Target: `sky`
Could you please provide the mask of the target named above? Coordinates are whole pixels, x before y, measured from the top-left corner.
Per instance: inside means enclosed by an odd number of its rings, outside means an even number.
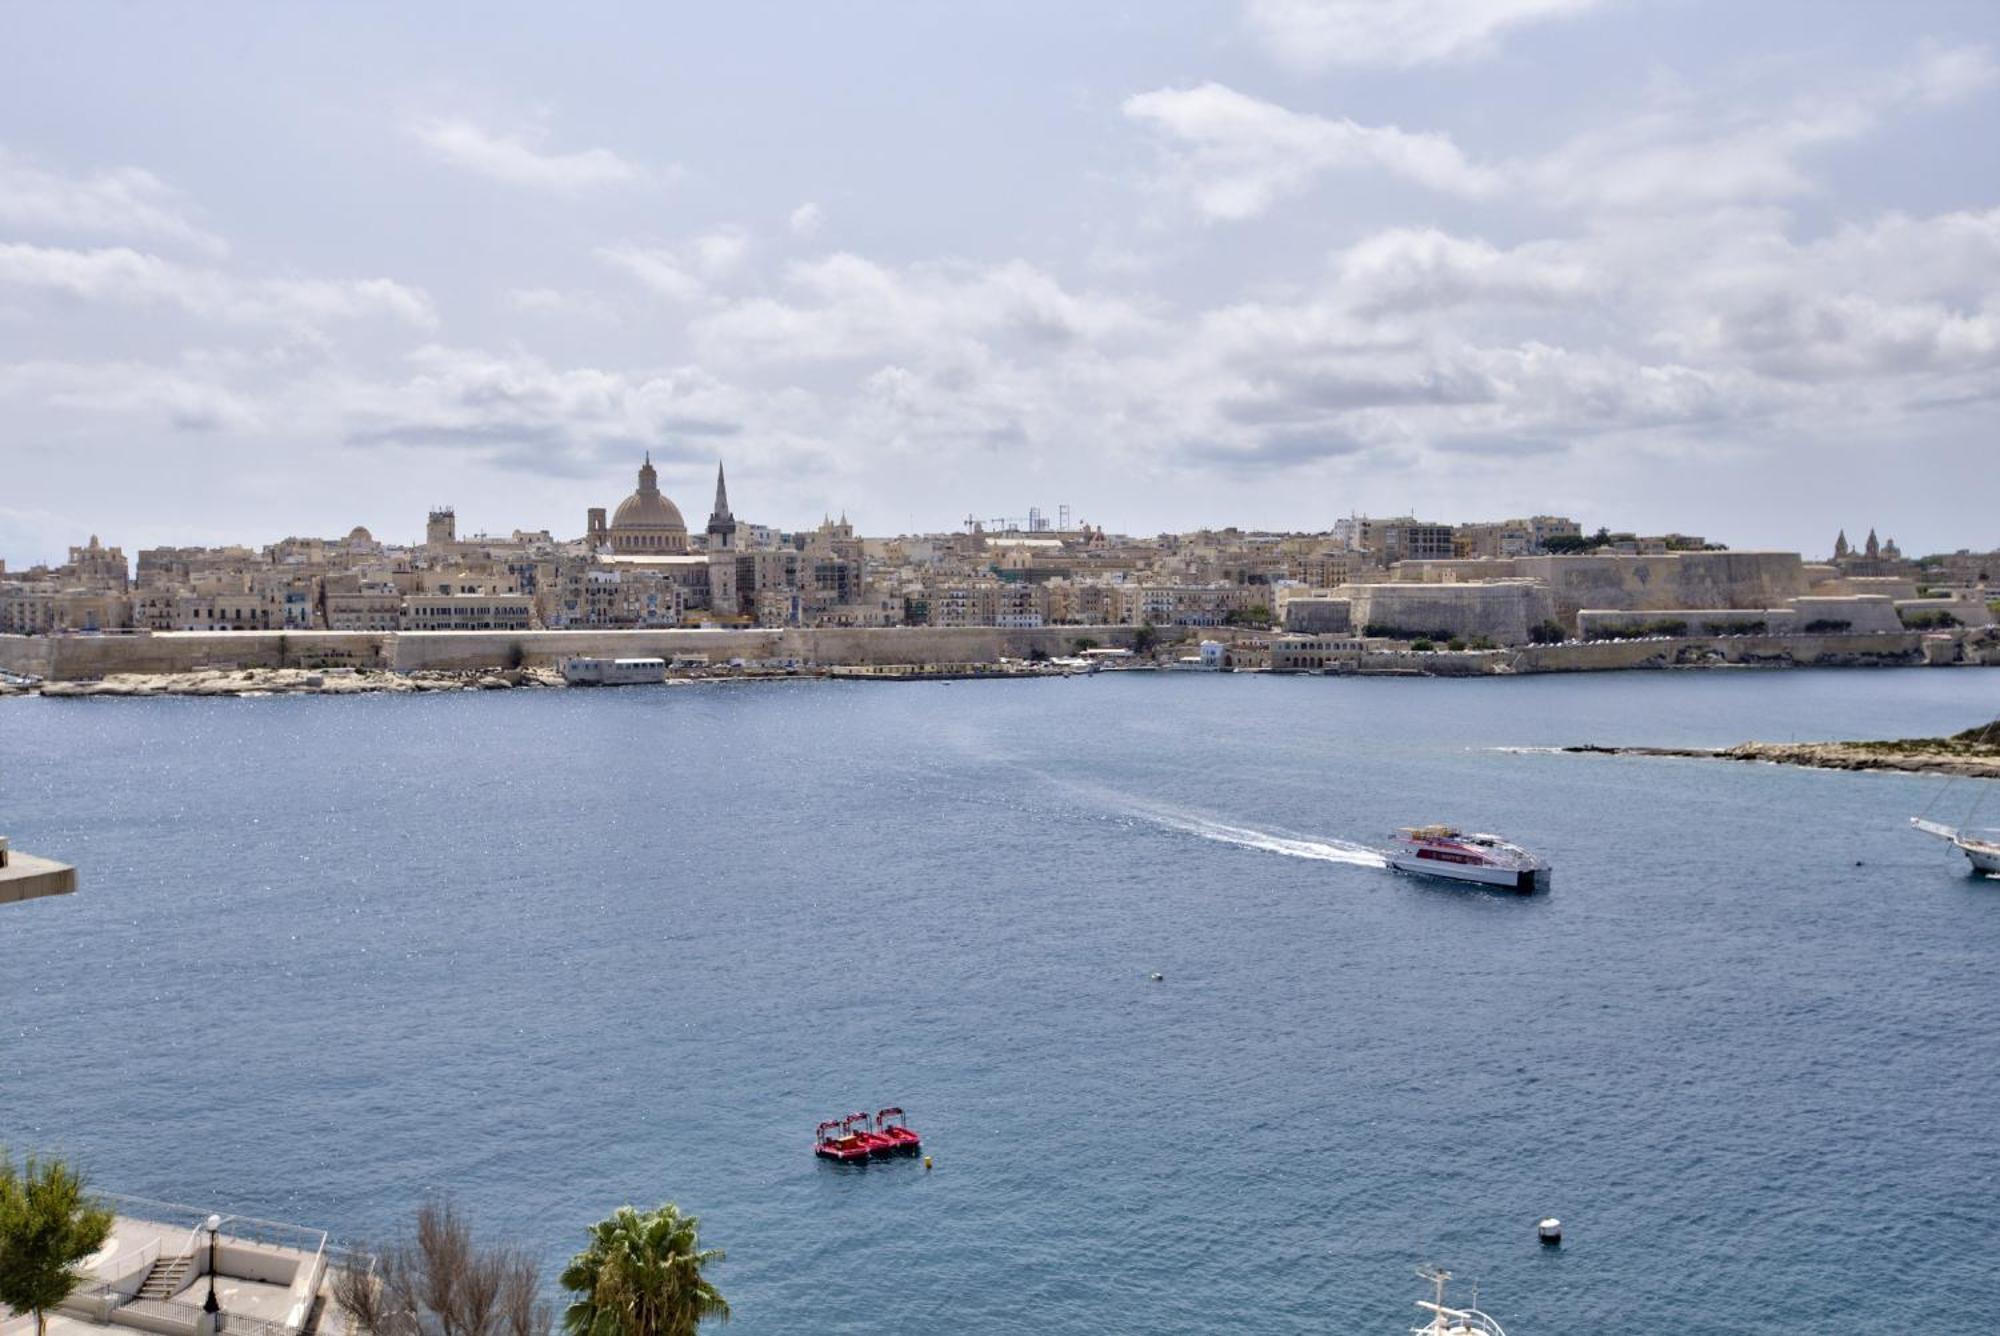
[[[646,451],[697,529],[724,461],[738,518],[793,529],[844,511],[864,534],[934,531],[1039,508],[1134,535],[1214,525],[1323,531],[1349,512],[1463,521],[1552,512],[1615,528],[1822,554],[1873,527],[1914,553],[2000,545],[2000,4],[1914,0],[993,0],[610,5],[0,3],[0,559],[18,569],[95,535],[126,548],[340,535],[361,524],[385,541],[416,541],[430,506],[454,505],[460,532],[583,531],[585,508],[622,500]]]

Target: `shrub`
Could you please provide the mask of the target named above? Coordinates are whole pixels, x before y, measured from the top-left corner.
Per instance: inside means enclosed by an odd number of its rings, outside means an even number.
[[[1908,629],[1943,629],[1961,626],[1959,619],[1951,612],[1940,609],[1936,610],[1904,611],[1900,614],[1903,625]]]
[[[1088,637],[1078,637],[1073,642],[1073,652],[1079,655],[1089,650],[1098,648],[1099,644],[1095,639]]]
[[[1467,647],[1467,642],[1459,638],[1452,638],[1447,643],[1447,648],[1454,652],[1464,651]]]
[[[1432,640],[1425,638],[1418,638],[1411,645],[1412,650],[1426,653],[1434,651],[1436,647]]]
[[[1803,630],[1808,633],[1836,633],[1850,630],[1852,624],[1849,620],[1819,618],[1804,624]]]
[[[1497,649],[1495,642],[1488,637],[1481,635],[1472,637],[1467,643],[1470,649],[1482,651]]]
[[[1541,622],[1530,628],[1529,637],[1533,644],[1554,644],[1562,642],[1568,638],[1565,627],[1550,618]]]
[[[1621,640],[1637,639],[1655,636],[1681,636],[1687,634],[1688,624],[1684,619],[1667,618],[1598,628],[1592,634],[1595,639]]]

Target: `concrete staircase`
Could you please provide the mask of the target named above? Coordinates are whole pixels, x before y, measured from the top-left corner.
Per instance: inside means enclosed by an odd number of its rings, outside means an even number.
[[[185,1254],[173,1257],[161,1257],[153,1265],[137,1294],[136,1298],[162,1301],[171,1300],[184,1287],[193,1259],[191,1255]]]

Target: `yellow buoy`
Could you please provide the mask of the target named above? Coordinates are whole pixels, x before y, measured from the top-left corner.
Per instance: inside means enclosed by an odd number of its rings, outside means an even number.
[[[932,1169],[933,1165],[932,1156],[926,1155],[923,1160],[924,1168],[928,1171]]]

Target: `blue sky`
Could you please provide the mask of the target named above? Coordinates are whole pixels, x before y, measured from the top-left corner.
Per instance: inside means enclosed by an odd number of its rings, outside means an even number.
[[[1322,529],[1350,510],[1468,520],[1555,509],[1596,524],[1825,551],[1836,527],[1877,528],[1914,550],[2000,546],[1991,500],[2000,464],[2000,7],[1976,3],[1726,4],[1687,0],[1219,0],[1215,3],[634,6],[10,6],[0,10],[0,559],[23,566],[93,532],[127,547],[345,533],[414,538],[429,504],[455,503],[463,529],[581,531],[585,506],[616,503],[647,448],[685,510],[701,513],[720,457],[740,516],[789,527],[844,509],[866,533],[897,533],[1056,506],[1128,533],[1213,524]]]

